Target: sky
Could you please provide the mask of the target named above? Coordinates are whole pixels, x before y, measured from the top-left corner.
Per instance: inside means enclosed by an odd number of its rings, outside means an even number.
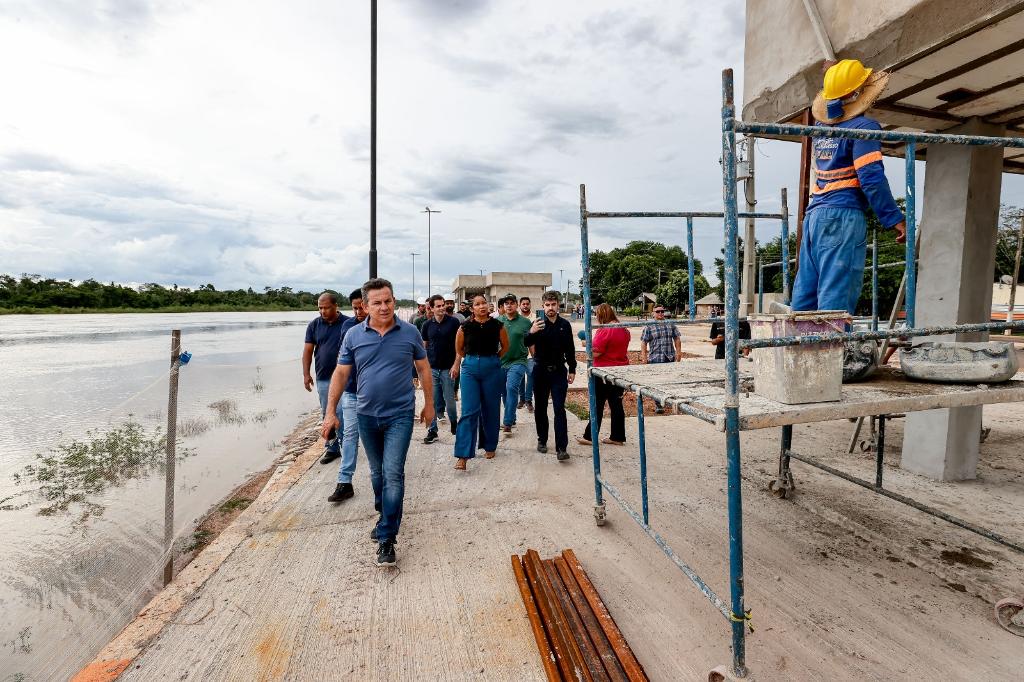
[[[5,0],[0,6],[0,58],[7,67],[0,119],[0,273],[120,282],[227,288],[355,289],[366,279],[369,242],[369,2],[232,0]],[[378,269],[404,298],[413,294],[413,255],[416,296],[448,291],[455,275],[492,271],[551,272],[555,289],[580,276],[579,184],[586,183],[589,210],[721,211],[720,131],[721,69],[734,67],[742,94],[744,2],[590,0],[558,3],[508,0],[380,0],[378,13]],[[796,196],[799,146],[762,140],[757,147],[758,210],[777,211],[779,187]],[[678,220],[592,222],[591,248],[606,250],[638,238],[685,245],[685,228]],[[722,243],[720,221],[701,220],[695,228],[695,253],[709,271]],[[1004,201],[1024,205],[1021,177],[1004,179]],[[902,160],[886,161],[894,188],[902,184]],[[758,237],[765,240],[777,233],[777,224],[759,222]],[[426,205],[435,210],[428,248]],[[427,288],[428,251],[432,289]]]

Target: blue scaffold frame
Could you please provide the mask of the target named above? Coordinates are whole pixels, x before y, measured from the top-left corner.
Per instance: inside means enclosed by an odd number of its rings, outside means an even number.
[[[730,622],[732,646],[732,673],[738,677],[746,677],[745,634],[751,616],[744,603],[744,586],[738,355],[742,350],[836,341],[898,339],[937,335],[1004,330],[1024,330],[1024,321],[915,327],[917,260],[915,166],[917,144],[950,144],[976,146],[1024,148],[1024,138],[1015,138],[855,129],[737,121],[731,68],[722,72],[722,179],[724,212],[720,213],[588,213],[584,185],[580,186],[580,222],[587,354],[591,364],[593,331],[589,263],[588,218],[666,217],[688,219],[688,254],[690,258],[690,323],[695,322],[693,300],[692,219],[696,217],[723,217],[724,251],[725,316],[708,321],[725,321],[725,446],[727,462],[728,537],[730,601],[726,605],[650,526],[646,474],[645,424],[642,416],[644,389],[637,388],[641,478],[642,512],[638,514],[601,475],[599,439],[594,435],[592,442],[597,526],[605,524],[604,490],[608,492]],[[872,284],[876,292],[878,269],[900,265],[905,268],[905,329],[878,330],[877,292],[873,295],[871,331],[739,340],[738,252],[738,218],[778,218],[783,221],[782,260],[785,301],[789,301],[788,211],[781,214],[741,213],[737,209],[736,134],[790,137],[862,139],[905,143],[906,241],[904,262],[878,265],[877,242],[873,251]],[[880,415],[875,482],[864,481],[792,451],[792,426],[781,427],[778,483],[785,483],[791,457],[990,539],[1023,553],[1024,548],[987,529],[979,527],[882,488],[881,462],[885,415]],[[588,376],[590,414],[595,414],[596,404],[593,375]],[[707,420],[697,407],[678,405],[679,412]],[[646,323],[621,323],[599,327],[640,326]]]

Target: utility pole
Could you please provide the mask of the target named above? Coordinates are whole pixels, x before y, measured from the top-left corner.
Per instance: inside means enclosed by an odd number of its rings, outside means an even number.
[[[428,289],[427,293],[428,297],[432,294],[431,267],[431,215],[434,213],[440,213],[440,210],[433,210],[428,205],[422,213],[426,213],[428,217]]]
[[[563,274],[564,270],[560,268],[559,273],[559,290],[560,294],[564,299],[563,282]]]
[[[377,0],[371,0],[371,97],[370,120],[370,239],[369,262],[369,275],[371,279],[377,277],[376,208],[376,134],[377,112]]]
[[[1020,268],[1022,253],[1022,243],[1024,243],[1024,213],[1021,213],[1020,226],[1018,234],[1018,240],[1008,305],[1007,317],[1006,322],[1014,322],[1014,317],[1015,297]],[[1003,334],[1008,336],[1012,335],[1012,329],[1006,329]]]
[[[415,303],[416,300],[415,273],[415,262],[416,257],[421,254],[414,252],[409,252],[412,257],[412,299]]]

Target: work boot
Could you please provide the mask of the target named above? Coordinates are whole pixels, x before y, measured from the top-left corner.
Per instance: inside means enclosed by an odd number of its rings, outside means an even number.
[[[428,431],[427,435],[424,437],[422,442],[425,444],[431,444],[439,440],[438,433],[432,430]]]
[[[376,562],[379,567],[388,567],[396,565],[395,540],[384,540],[379,543],[376,554]]]
[[[338,483],[334,491],[327,499],[328,502],[339,503],[354,496],[354,491],[352,483]]]
[[[322,454],[320,461],[321,464],[327,464],[341,457],[341,453],[339,450],[334,450],[326,447]]]
[[[566,450],[557,450],[556,457],[558,461],[565,461],[570,459],[570,457]]]
[[[534,407],[532,403],[532,401],[526,401],[526,407],[528,412],[530,413],[534,413]]]
[[[549,451],[548,450],[546,443],[541,443],[543,442],[538,441],[537,447],[537,451],[540,453],[545,454]]]
[[[517,409],[523,409],[526,405],[526,401],[522,400],[520,400],[517,405]]]
[[[512,433],[512,426],[510,425],[504,425],[502,430],[506,437],[511,437]]]
[[[451,433],[452,435],[456,435],[457,431],[457,420],[451,422]]]

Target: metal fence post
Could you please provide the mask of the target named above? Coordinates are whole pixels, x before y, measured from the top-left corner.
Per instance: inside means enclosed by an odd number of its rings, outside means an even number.
[[[693,217],[687,217],[687,245],[688,267],[688,289],[689,311],[689,320],[695,320],[695,292],[694,273],[695,269],[693,251]]]
[[[908,328],[915,328],[916,294],[916,225],[915,172],[916,142],[908,141],[905,148],[906,162],[906,192],[905,196],[906,220],[906,290],[905,297],[906,323]]]
[[[591,290],[588,221],[586,202],[585,184],[580,184],[580,193],[581,262],[583,291],[585,337],[588,366],[587,378],[588,388],[588,401],[590,417],[595,494],[595,521],[598,526],[604,525],[605,513],[601,476],[599,438],[597,431],[596,398],[596,382],[590,370],[593,366],[592,294]]]
[[[781,245],[783,289],[783,304],[790,305],[791,292],[789,269],[789,224],[788,191],[784,186],[781,190],[781,211],[782,215],[781,224]]]
[[[877,230],[873,230],[872,253],[872,322],[871,329],[877,332],[879,319],[878,312],[879,293],[878,290],[879,285],[878,268],[878,247]]]
[[[173,577],[173,559],[172,546],[174,526],[174,490],[175,474],[177,406],[180,363],[180,330],[173,330],[171,334],[171,359],[169,377],[165,463],[164,536],[163,548],[167,556],[163,572],[163,585],[169,584]]]

